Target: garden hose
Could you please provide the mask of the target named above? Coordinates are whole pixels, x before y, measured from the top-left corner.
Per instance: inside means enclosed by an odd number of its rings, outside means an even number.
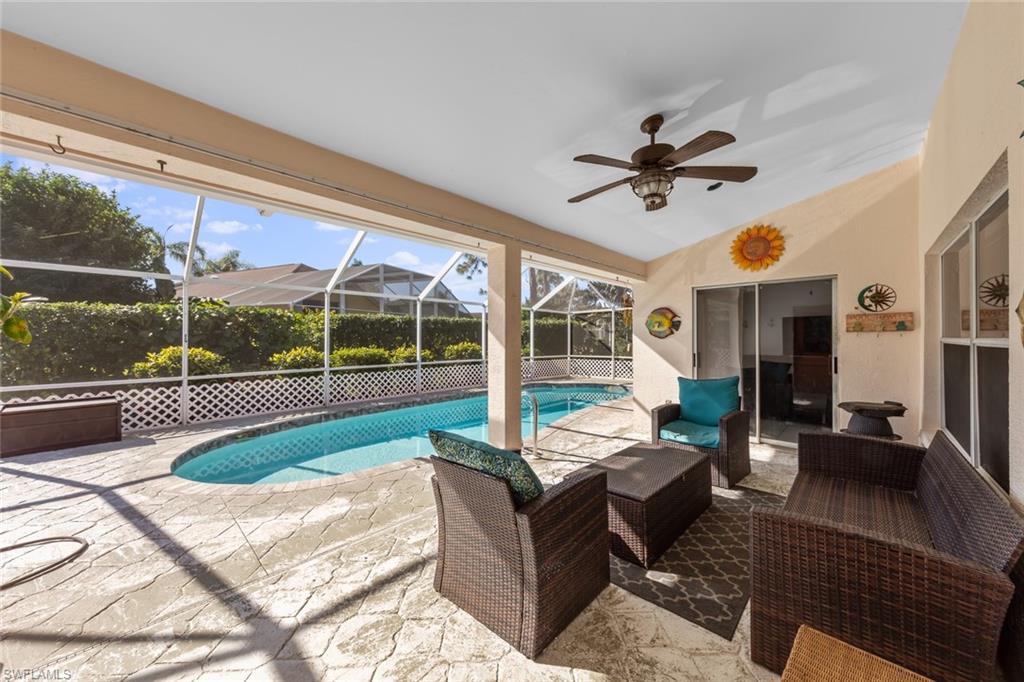
[[[0,553],[33,546],[62,542],[72,542],[80,545],[77,549],[68,555],[48,564],[30,571],[0,585],[0,591],[6,590],[37,578],[50,572],[74,560],[84,553],[88,546],[88,542],[80,538],[71,536],[57,536],[32,540],[5,547],[0,548]]]

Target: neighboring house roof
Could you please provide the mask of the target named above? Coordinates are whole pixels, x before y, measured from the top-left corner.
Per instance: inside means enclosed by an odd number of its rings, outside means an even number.
[[[266,285],[286,285],[325,289],[334,274],[334,270],[318,270],[300,262],[219,273],[191,279],[189,283],[189,297],[222,299],[232,306],[251,305],[283,306],[294,305],[318,294],[313,291],[288,290]],[[416,295],[431,279],[430,275],[386,264],[369,264],[349,267],[343,271],[340,280],[359,290],[380,293],[379,277],[383,271],[386,293]],[[443,283],[438,283],[431,297],[460,301]],[[412,291],[407,288],[410,275],[413,281]],[[176,296],[180,297],[181,285],[176,284]]]

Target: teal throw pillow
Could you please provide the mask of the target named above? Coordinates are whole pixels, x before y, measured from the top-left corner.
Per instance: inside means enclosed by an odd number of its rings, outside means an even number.
[[[718,379],[706,379],[696,380],[683,377],[678,378],[679,391],[680,419],[707,426],[717,426],[721,417],[740,408],[739,388],[739,376]]]
[[[543,492],[543,485],[527,462],[517,453],[495,447],[483,442],[445,431],[429,430],[428,435],[437,455],[444,459],[505,480],[509,483],[514,500],[518,506],[530,501]]]

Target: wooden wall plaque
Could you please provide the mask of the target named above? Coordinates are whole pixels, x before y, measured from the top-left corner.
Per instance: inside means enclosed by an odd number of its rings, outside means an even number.
[[[846,315],[846,332],[905,332],[914,330],[914,314],[910,312],[886,312],[884,313],[859,313]]]

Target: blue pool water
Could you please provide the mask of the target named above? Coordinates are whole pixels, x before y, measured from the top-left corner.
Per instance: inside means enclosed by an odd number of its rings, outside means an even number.
[[[233,484],[282,483],[322,478],[431,454],[433,450],[426,435],[427,429],[442,429],[480,440],[487,439],[486,395],[423,404],[367,414],[298,425],[285,425],[270,433],[244,433],[217,447],[200,446],[178,458],[172,466],[173,473],[184,478],[201,482]],[[628,389],[616,386],[584,385],[528,387],[539,403],[539,429],[579,409],[629,395]],[[532,436],[532,408],[524,398],[523,417],[523,434]]]

